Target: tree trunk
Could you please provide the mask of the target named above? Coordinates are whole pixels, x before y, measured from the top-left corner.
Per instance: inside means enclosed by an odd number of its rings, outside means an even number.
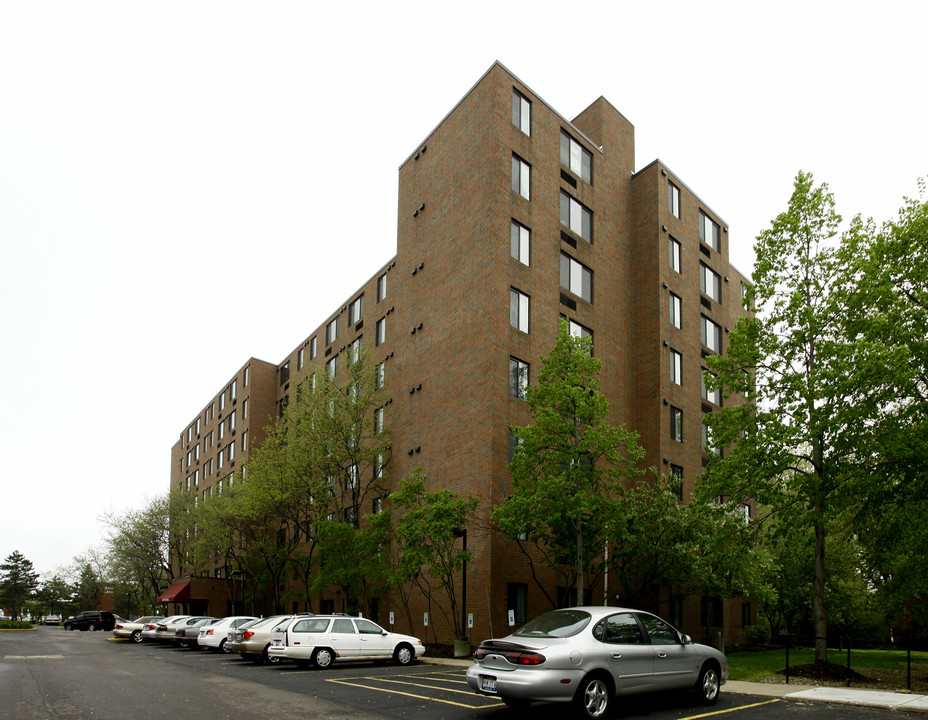
[[[584,605],[584,592],[583,553],[582,516],[578,516],[576,520],[577,575],[577,592],[576,605]]]
[[[820,664],[828,663],[827,632],[827,621],[825,601],[825,528],[822,522],[816,522],[815,527],[815,557],[813,587],[813,606],[814,624],[816,637],[815,644],[815,663]],[[821,512],[822,508],[818,506],[817,511]]]

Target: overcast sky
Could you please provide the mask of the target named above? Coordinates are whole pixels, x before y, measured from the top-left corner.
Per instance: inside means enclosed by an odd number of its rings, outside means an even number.
[[[829,183],[842,214],[890,218],[928,170],[924,43],[928,2],[584,2],[389,2],[54,2],[0,0],[0,524],[0,560],[18,549],[46,574],[104,540],[101,513],[139,507],[169,488],[170,448],[190,420],[250,356],[277,363],[395,253],[397,167],[497,59],[568,119],[602,94],[635,125],[638,169],[659,157],[729,225],[732,261],[744,272],[752,271],[752,240],[786,205],[798,169]]]

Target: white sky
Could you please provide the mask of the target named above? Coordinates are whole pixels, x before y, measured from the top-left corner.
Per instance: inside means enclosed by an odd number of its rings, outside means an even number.
[[[0,559],[19,549],[45,574],[103,540],[102,511],[135,508],[168,489],[171,446],[191,418],[251,355],[276,363],[395,253],[397,167],[497,58],[560,113],[571,118],[602,94],[636,126],[638,168],[659,157],[729,224],[733,262],[744,272],[752,271],[752,239],[785,207],[799,168],[830,184],[842,213],[889,218],[928,170],[924,44],[928,2],[622,2],[370,2],[32,1],[0,0],[0,458]],[[352,264],[336,262],[347,246]]]

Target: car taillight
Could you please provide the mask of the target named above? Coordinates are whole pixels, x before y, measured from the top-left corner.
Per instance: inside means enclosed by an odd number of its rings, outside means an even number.
[[[206,634],[208,635],[212,635],[214,631],[212,628],[206,630]]]
[[[511,663],[518,665],[539,665],[544,663],[546,659],[543,655],[533,652],[509,651],[501,651],[478,647],[473,654],[473,658],[478,661],[483,659],[487,656],[493,654],[503,657]]]
[[[243,639],[248,639],[254,636],[254,632],[252,631],[245,631],[242,636]]]
[[[155,630],[157,626],[153,624],[149,624],[146,628],[148,630]]]
[[[123,627],[123,625],[121,624],[116,624],[115,628],[120,629],[124,628]]]

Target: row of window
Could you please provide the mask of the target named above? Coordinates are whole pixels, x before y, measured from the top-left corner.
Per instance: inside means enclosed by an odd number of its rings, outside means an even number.
[[[213,474],[214,468],[217,472],[222,469],[227,465],[232,465],[235,461],[237,442],[234,440],[222,448],[215,458],[210,458],[205,461],[202,468],[203,477],[208,478]],[[196,490],[199,486],[201,468],[197,467],[193,472],[186,477],[186,488],[189,492],[192,489]],[[248,449],[248,432],[243,430],[238,441],[241,453],[247,453]]]
[[[705,212],[700,209],[698,212],[698,228],[700,240],[719,253],[721,246],[720,235],[720,226],[710,217]],[[668,180],[668,210],[675,218],[681,218],[681,211],[680,188],[672,182]]]
[[[219,408],[219,414],[223,412],[228,404],[233,404],[237,398],[238,379],[234,379],[204,411],[186,430],[186,441],[188,444],[193,441],[194,437],[199,438],[201,431],[201,426],[216,418],[216,405],[218,400]],[[250,368],[246,366],[243,370],[243,387],[247,387],[249,382]],[[185,433],[181,433],[180,440],[183,444]]]

